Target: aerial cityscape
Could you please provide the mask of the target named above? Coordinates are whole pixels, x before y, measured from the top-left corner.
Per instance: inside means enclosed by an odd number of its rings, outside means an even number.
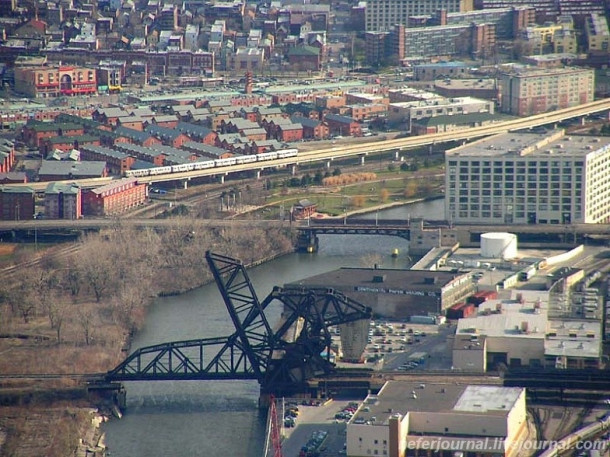
[[[4,279],[0,292],[0,457],[340,457],[610,457],[610,6],[606,0],[181,0],[0,0],[0,266]]]

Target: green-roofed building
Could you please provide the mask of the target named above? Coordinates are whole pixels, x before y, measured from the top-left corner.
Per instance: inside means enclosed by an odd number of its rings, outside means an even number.
[[[78,150],[80,146],[87,145],[91,145],[100,146],[100,139],[98,136],[88,135],[80,135],[76,136],[59,136],[44,139],[40,148],[41,154],[45,157],[52,151],[56,149],[66,152],[74,149]]]
[[[24,141],[29,147],[34,147],[39,148],[45,139],[61,136],[78,136],[84,134],[84,126],[70,122],[43,122],[34,120],[30,120],[22,129]]]
[[[292,70],[299,71],[297,70],[310,71],[319,71],[321,67],[321,54],[319,48],[312,46],[300,46],[292,48],[288,51],[288,59]]]

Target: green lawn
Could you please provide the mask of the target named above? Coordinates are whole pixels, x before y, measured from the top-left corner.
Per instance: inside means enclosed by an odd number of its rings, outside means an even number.
[[[304,188],[290,188],[276,189],[276,193],[268,197],[264,210],[258,210],[258,216],[265,219],[278,219],[283,205],[286,218],[292,206],[301,200],[306,199],[316,204],[318,212],[327,214],[331,216],[340,216],[346,212],[374,207],[395,202],[407,202],[415,199],[438,194],[443,181],[442,177],[427,177],[417,176],[412,172],[379,172],[375,180],[340,186],[312,186]],[[430,169],[426,173],[434,172],[436,170]],[[405,192],[408,187],[411,191]]]

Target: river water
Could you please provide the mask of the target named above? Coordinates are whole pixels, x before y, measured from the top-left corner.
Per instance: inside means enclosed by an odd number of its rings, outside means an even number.
[[[121,420],[112,420],[103,427],[111,457],[200,457],[216,456],[261,457],[264,444],[265,421],[257,409],[258,385],[255,381],[162,381],[158,382],[125,382],[127,393],[127,411]],[[406,268],[408,259],[402,255],[395,259],[390,256],[395,247],[402,253],[408,252],[408,242],[402,238],[377,236],[328,236],[320,236],[319,252],[315,254],[291,254],[248,271],[259,299],[263,299],[276,286],[346,266],[364,266],[364,259],[379,256],[383,268]],[[145,326],[134,339],[132,349],[164,342],[228,335],[235,332],[215,283],[179,296],[161,298],[152,305]],[[422,216],[428,219],[440,219],[443,209],[443,199],[381,211],[368,217],[394,219]],[[279,309],[270,309],[270,320],[279,319]]]

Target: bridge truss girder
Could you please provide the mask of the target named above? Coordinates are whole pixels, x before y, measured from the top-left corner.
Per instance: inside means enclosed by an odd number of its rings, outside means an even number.
[[[111,381],[182,380],[233,379],[259,379],[249,362],[242,347],[235,343],[237,339],[236,334],[229,337],[221,337],[164,343],[140,348],[133,353],[113,370],[107,373],[106,378]]]
[[[314,288],[275,288],[263,301],[259,301],[243,265],[239,260],[207,252],[206,257],[235,328],[235,333],[229,336],[164,343],[138,349],[113,370],[106,374],[106,381],[177,380],[256,379],[261,385],[261,390],[268,393],[287,394],[302,391],[308,379],[330,374],[335,366],[330,362],[331,336],[327,327],[362,319],[370,319],[372,310],[332,289]],[[264,312],[273,301],[279,301],[283,306],[282,318],[276,329],[272,328]]]
[[[330,362],[330,357],[332,340],[328,327],[371,317],[371,309],[360,304],[333,289],[327,288],[282,288],[276,286],[263,303],[263,307],[276,300],[284,305],[282,320],[273,335],[272,345],[273,351],[263,383],[263,389],[274,391],[288,391],[297,386],[302,386],[308,379],[330,374],[334,369],[334,364]]]

